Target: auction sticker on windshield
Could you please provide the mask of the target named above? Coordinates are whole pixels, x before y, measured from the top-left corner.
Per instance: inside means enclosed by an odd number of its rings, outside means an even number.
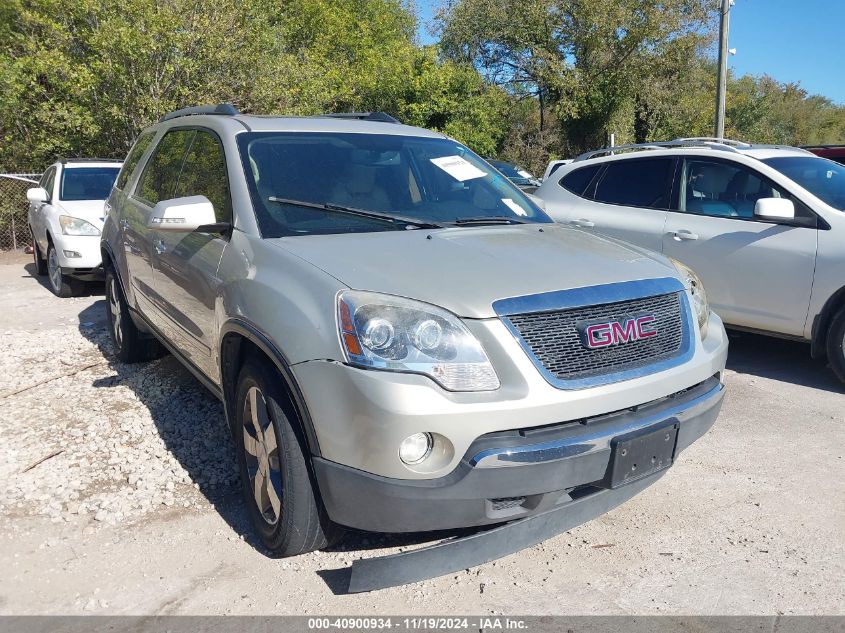
[[[527,216],[527,212],[510,198],[501,198],[502,202],[518,215],[521,216]]]
[[[460,156],[454,155],[430,159],[431,162],[457,180],[462,182],[468,180],[485,176],[487,174]]]

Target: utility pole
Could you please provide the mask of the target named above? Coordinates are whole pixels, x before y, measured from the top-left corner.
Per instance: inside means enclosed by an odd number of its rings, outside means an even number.
[[[726,99],[727,69],[729,18],[730,8],[734,0],[719,0],[719,11],[720,17],[719,40],[718,69],[716,104],[715,130],[714,137],[724,139]]]

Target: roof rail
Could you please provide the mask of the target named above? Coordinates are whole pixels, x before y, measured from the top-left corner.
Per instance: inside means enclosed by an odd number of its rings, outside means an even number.
[[[671,141],[621,145],[603,148],[586,152],[581,154],[572,161],[577,162],[603,155],[611,154],[624,151],[634,151],[653,150],[673,148],[701,147],[724,151],[737,152],[737,149],[731,145],[708,139],[678,139]]]
[[[65,164],[68,162],[92,162],[90,163],[107,162],[105,163],[111,162],[122,163],[124,159],[108,158],[87,158],[60,157],[56,160],[61,164]]]
[[[198,115],[224,115],[233,116],[241,114],[231,103],[222,103],[215,105],[209,105],[189,107],[170,112],[161,117],[159,123],[176,118],[185,116]]]
[[[346,113],[329,113],[315,116],[319,117],[323,117],[345,119],[351,119],[367,121],[391,123],[397,124],[401,123],[399,120],[383,112],[350,112]]]
[[[691,142],[714,143],[735,147],[749,147],[753,146],[749,143],[742,141],[730,139],[714,137],[688,137],[684,138],[673,139],[676,141],[683,142]]]

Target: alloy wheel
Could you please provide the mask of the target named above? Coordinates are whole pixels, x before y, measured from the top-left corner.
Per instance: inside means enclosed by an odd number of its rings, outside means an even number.
[[[123,337],[121,315],[122,317],[122,311],[115,278],[110,276],[107,291],[107,298],[111,320],[112,332],[114,336],[116,346],[119,348],[121,346]]]
[[[275,424],[264,396],[258,387],[252,386],[248,390],[243,413],[243,438],[244,454],[250,487],[257,507],[265,521],[270,525],[277,525],[282,513],[282,481],[278,445]]]
[[[55,248],[56,247],[51,247],[48,252],[48,273],[51,285],[57,294],[61,290],[62,280],[62,274]]]

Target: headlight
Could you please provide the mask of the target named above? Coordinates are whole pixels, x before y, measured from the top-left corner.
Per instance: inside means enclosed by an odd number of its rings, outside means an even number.
[[[478,340],[455,315],[436,306],[400,297],[360,291],[343,291],[338,296],[338,326],[347,362],[356,366],[427,375],[449,391],[484,391],[497,389],[500,385],[497,375]]]
[[[59,215],[59,221],[63,234],[74,236],[95,236],[100,235],[100,230],[90,223],[84,220],[65,215]]]
[[[684,264],[672,258],[669,258],[680,274],[683,282],[689,294],[693,311],[697,319],[702,338],[706,337],[707,331],[707,325],[709,321],[710,311],[704,286],[698,275],[690,268]]]

